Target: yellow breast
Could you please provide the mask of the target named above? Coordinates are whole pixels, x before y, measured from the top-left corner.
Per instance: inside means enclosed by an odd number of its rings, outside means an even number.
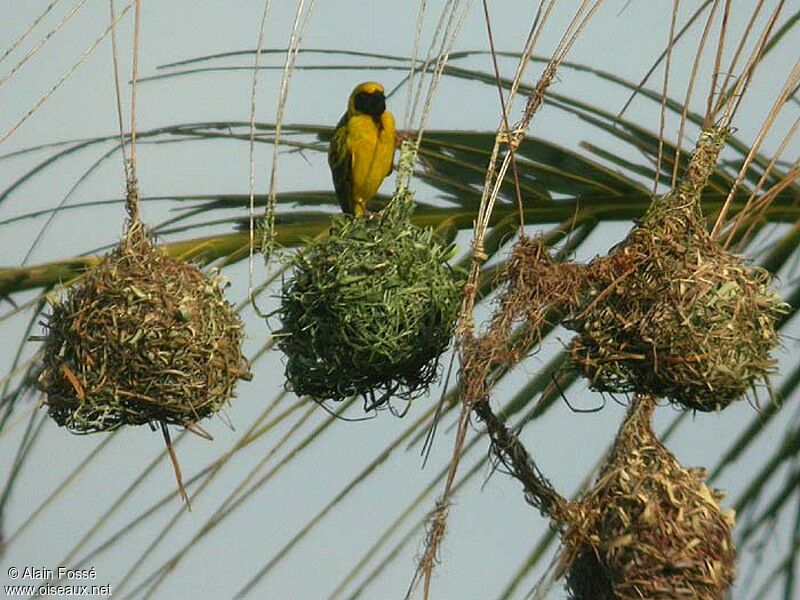
[[[347,124],[347,146],[352,158],[352,195],[354,210],[361,213],[369,200],[374,196],[385,177],[390,173],[395,149],[395,126],[393,117],[389,111],[385,111],[378,121],[369,115],[356,115],[351,117]]]

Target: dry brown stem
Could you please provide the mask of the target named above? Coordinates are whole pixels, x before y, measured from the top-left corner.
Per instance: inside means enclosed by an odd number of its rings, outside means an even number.
[[[492,449],[500,462],[508,468],[513,475],[524,487],[526,501],[552,520],[558,528],[563,528],[574,519],[572,515],[573,505],[556,491],[539,469],[523,444],[519,439],[492,410],[488,401],[481,401],[473,404],[473,410],[486,425],[492,441]]]

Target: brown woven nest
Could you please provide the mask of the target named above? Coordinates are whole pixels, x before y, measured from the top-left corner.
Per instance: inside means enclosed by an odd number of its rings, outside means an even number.
[[[721,493],[708,489],[702,479],[705,470],[683,468],[651,431],[650,420],[655,403],[651,397],[639,397],[622,426],[611,454],[594,488],[579,504],[572,522],[563,539],[562,567],[567,568],[567,586],[574,600],[676,600],[680,599],[722,600],[733,580],[735,551],[730,538],[734,519],[732,511],[722,511],[718,503]]]
[[[478,336],[467,335],[461,341],[462,384],[465,397],[471,402],[478,402],[488,398],[492,378],[502,369],[510,368],[537,350],[543,336],[557,324],[578,302],[586,280],[585,266],[564,260],[558,260],[551,255],[543,238],[523,234],[514,245],[512,253],[496,285],[500,292],[496,300],[496,308],[485,330]]]
[[[740,257],[729,252],[708,234],[700,208],[700,193],[712,171],[727,132],[712,129],[702,137],[683,182],[675,191],[655,199],[642,220],[611,255],[597,260],[589,267],[597,283],[586,296],[582,309],[566,325],[578,333],[571,346],[571,358],[596,391],[653,393],[690,408],[705,411],[721,409],[742,396],[760,380],[766,380],[773,371],[775,362],[769,355],[778,343],[775,324],[786,308],[770,287],[770,276],[765,270],[747,265]]]
[[[143,227],[136,221],[117,249],[110,254],[61,300],[53,302],[46,324],[43,366],[38,385],[45,394],[49,414],[58,424],[78,433],[89,433],[154,422],[186,426],[217,412],[231,399],[237,379],[249,376],[240,348],[243,334],[242,323],[230,304],[224,299],[218,282],[200,272],[196,267],[170,257],[163,249],[153,245]]]

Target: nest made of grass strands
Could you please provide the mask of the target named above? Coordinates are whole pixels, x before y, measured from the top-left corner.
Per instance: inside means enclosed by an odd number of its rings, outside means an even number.
[[[335,219],[328,237],[312,244],[292,259],[293,276],[284,283],[281,296],[279,346],[287,356],[286,377],[295,393],[319,400],[339,401],[355,395],[364,396],[368,409],[386,402],[392,397],[409,400],[421,395],[438,376],[438,358],[449,344],[457,313],[461,285],[456,275],[446,262],[449,252],[431,228],[418,228],[409,221],[413,209],[412,194],[406,191],[398,194],[380,214],[364,218],[339,217]]]
[[[491,374],[499,367],[510,368],[535,351],[541,340],[543,328],[553,326],[578,303],[585,281],[585,266],[574,262],[557,260],[550,254],[543,238],[523,234],[517,241],[497,286],[501,291],[496,302],[496,308],[485,330],[478,337],[466,336],[462,341],[462,369],[461,376],[465,397],[472,403],[488,398]]]
[[[223,295],[218,281],[203,274],[196,267],[170,257],[165,250],[152,244],[143,226],[135,221],[121,243],[60,300],[52,301],[51,312],[47,318],[43,365],[38,384],[45,393],[49,414],[58,424],[78,433],[89,433],[154,422],[187,426],[220,410],[232,396],[237,379],[249,376],[240,348],[243,334],[242,322]]]
[[[735,551],[731,538],[734,517],[732,511],[722,511],[718,502],[723,494],[708,489],[703,481],[704,469],[684,469],[651,431],[650,421],[655,403],[652,397],[638,397],[620,430],[613,449],[592,491],[584,497],[572,515],[573,521],[562,539],[563,546],[562,567],[567,569],[567,586],[574,600],[674,600],[679,599],[722,600],[733,580]]]
[[[770,287],[771,277],[764,269],[749,266],[739,257],[725,250],[708,232],[700,209],[700,194],[714,168],[727,131],[713,129],[703,134],[681,185],[671,193],[655,199],[645,215],[621,245],[609,256],[598,259],[589,267],[595,282],[581,309],[565,324],[578,333],[571,346],[571,358],[595,391],[653,393],[690,408],[705,411],[721,409],[745,394],[758,381],[767,379],[775,367],[770,355],[778,341],[775,324],[786,308]]]

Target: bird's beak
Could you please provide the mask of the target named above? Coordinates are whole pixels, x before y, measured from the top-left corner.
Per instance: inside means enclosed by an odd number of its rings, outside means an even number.
[[[382,114],[386,109],[386,99],[385,95],[381,92],[375,94],[375,104],[378,110],[376,114]]]

